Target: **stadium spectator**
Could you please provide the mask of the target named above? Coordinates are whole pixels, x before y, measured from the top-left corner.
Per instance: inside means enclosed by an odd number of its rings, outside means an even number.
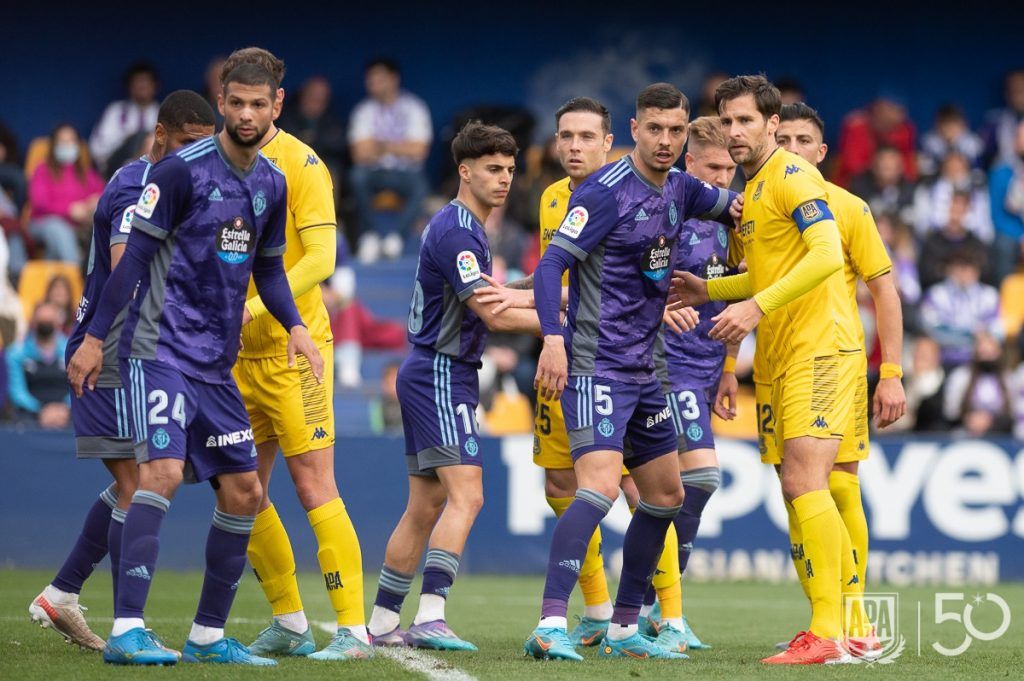
[[[715,93],[717,88],[731,76],[725,72],[715,71],[706,76],[701,87],[701,95],[691,119],[703,116],[718,116],[718,110],[715,104]]]
[[[922,291],[919,278],[917,246],[911,228],[891,214],[881,213],[876,216],[876,224],[882,239],[892,259],[897,286],[904,306],[904,319],[907,320],[906,310],[908,306],[916,306],[920,300]]]
[[[14,344],[6,350],[6,361],[9,397],[21,417],[34,419],[43,428],[64,428],[68,423],[70,414],[64,360],[67,337],[59,331],[60,310],[50,303],[41,303],[34,311],[29,333],[22,342]]]
[[[995,236],[992,246],[992,261],[995,277],[1000,281],[1013,270],[1019,261],[1020,244],[1024,238],[1024,120],[1015,127],[1014,145],[1015,155],[1009,162],[1002,162],[996,165],[991,172],[989,182],[989,194],[992,220],[995,232]]]
[[[13,133],[7,126],[0,122],[0,190],[5,194],[7,199],[13,203],[16,209],[20,210],[26,198],[26,185],[16,138]]]
[[[31,238],[43,247],[48,259],[76,262],[82,261],[79,243],[83,230],[88,228],[104,184],[95,170],[90,167],[82,152],[82,142],[77,131],[72,125],[66,123],[56,126],[50,136],[50,144],[47,159],[35,169],[29,182],[29,200],[31,211],[28,231]]]
[[[952,152],[958,152],[967,159],[971,167],[977,168],[981,160],[982,145],[981,138],[970,130],[967,120],[962,110],[956,104],[948,103],[939,107],[935,115],[934,127],[923,136],[921,145],[922,149],[919,158],[919,170],[922,177],[931,178],[938,174],[943,160]]]
[[[487,234],[492,257],[492,276],[501,281],[510,281],[522,278],[524,274],[524,260],[530,239],[526,227],[511,217],[506,206],[500,206],[493,209],[484,226]]]
[[[886,213],[898,216],[903,222],[912,223],[914,215],[914,186],[906,177],[903,156],[898,149],[890,146],[881,146],[874,152],[870,169],[854,178],[851,187],[852,192],[867,202],[876,216]]]
[[[394,60],[379,58],[369,62],[365,70],[365,86],[369,96],[358,104],[352,112],[348,135],[353,165],[350,171],[349,181],[355,202],[361,237],[358,256],[363,263],[376,261],[381,253],[390,258],[399,256],[416,220],[420,217],[429,186],[423,167],[432,137],[430,113],[422,100],[402,89],[399,66]],[[385,190],[396,193],[402,200],[401,210],[395,220],[375,224],[373,204],[375,196]]]
[[[989,435],[1010,434],[1013,428],[1016,396],[1011,389],[1012,375],[1004,368],[1002,347],[1000,341],[985,333],[976,336],[973,359],[968,363],[952,370],[947,378],[944,393],[944,416],[951,425],[974,437]]]
[[[963,218],[966,228],[985,243],[992,243],[993,231],[988,193],[983,174],[973,172],[967,158],[961,153],[954,151],[947,155],[942,162],[939,176],[929,183],[920,184],[915,193],[915,227],[920,238],[924,238],[930,231],[941,227],[947,221],[952,197],[955,192],[966,192],[969,196],[969,204],[967,212]]]
[[[986,115],[982,131],[982,139],[984,144],[983,161],[986,167],[998,164],[1012,164],[1018,157],[1015,141],[1016,130],[1020,123],[1024,122],[1024,69],[1017,69],[1007,73],[1004,82],[1004,90],[1005,106],[991,111]]]
[[[17,292],[6,275],[8,268],[9,251],[5,234],[0,230],[0,349],[9,345],[24,335],[26,324],[22,304]],[[0,392],[6,393],[6,380],[0,384]]]
[[[77,301],[73,300],[72,284],[68,277],[62,274],[56,274],[49,281],[44,296],[44,302],[54,305],[60,312],[57,328],[65,335],[69,335],[75,321],[75,309]]]
[[[317,75],[310,78],[303,84],[295,100],[290,100],[279,120],[279,126],[312,147],[327,165],[336,179],[347,149],[347,140],[344,126],[331,107],[331,86],[325,77]]]
[[[948,369],[967,363],[973,355],[975,337],[983,333],[1001,339],[1004,334],[1000,317],[999,294],[995,288],[980,282],[980,267],[976,257],[968,252],[954,250],[948,255],[946,267],[946,278],[926,291],[921,310],[922,325],[929,335],[940,344],[942,364]]]
[[[156,97],[159,83],[157,72],[153,66],[145,62],[137,62],[128,68],[123,77],[124,87],[128,95],[128,99],[114,101],[106,107],[91,135],[89,144],[91,153],[100,168],[112,172],[118,166],[108,167],[108,161],[122,145],[135,133],[151,130],[155,126],[159,105]]]
[[[782,77],[774,81],[776,86],[780,92],[782,104],[785,105],[798,103],[806,101],[804,86],[797,79],[790,77]],[[718,115],[716,110],[715,115]]]
[[[945,373],[941,361],[941,351],[937,342],[926,336],[914,338],[911,363],[904,378],[905,391],[907,399],[907,417],[889,426],[885,433],[909,431],[921,432],[940,431],[945,430],[947,425],[943,416],[943,389],[945,381]]]
[[[1016,271],[1003,278],[1000,283],[1000,311],[1009,346],[1015,346],[1024,341],[1021,337],[1021,332],[1024,327],[1024,258],[1018,258],[1018,264]],[[1014,246],[1019,250],[1024,250],[1024,239]]]
[[[918,266],[921,288],[926,289],[940,282],[946,275],[947,256],[955,250],[967,254],[980,263],[983,271],[987,251],[986,247],[976,235],[968,231],[965,223],[971,199],[970,194],[963,191],[955,191],[948,204],[948,217],[943,228],[927,233],[921,247],[920,258]]]
[[[891,146],[898,150],[904,161],[904,172],[908,180],[916,181],[916,128],[908,118],[904,106],[892,98],[881,95],[865,108],[853,111],[844,118],[840,131],[838,144],[839,158],[835,174],[835,182],[849,188],[852,179],[870,167],[876,150],[882,146]]]

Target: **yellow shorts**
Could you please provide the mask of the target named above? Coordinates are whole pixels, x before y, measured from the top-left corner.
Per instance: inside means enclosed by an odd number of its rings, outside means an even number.
[[[569,442],[560,400],[548,401],[538,397],[535,418],[533,454],[535,464],[547,470],[573,470],[574,464],[570,452]],[[623,465],[622,476],[630,475],[628,469]]]
[[[867,427],[866,364],[865,355],[861,352],[819,357],[794,364],[772,384],[756,383],[755,388],[759,449],[763,464],[780,464],[783,457],[784,440],[805,436],[842,440],[836,462],[858,461],[867,458],[869,452]]]
[[[335,427],[333,405],[333,344],[329,342],[318,346],[324,361],[323,383],[317,383],[307,360],[301,355],[296,358],[296,367],[288,368],[286,356],[262,358],[239,358],[232,371],[247,409],[256,445],[275,439],[286,457],[333,446],[335,439]]]

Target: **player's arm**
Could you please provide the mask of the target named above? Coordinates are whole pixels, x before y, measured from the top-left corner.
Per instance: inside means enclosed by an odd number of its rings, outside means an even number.
[[[285,227],[287,211],[286,190],[282,179],[279,196],[272,207],[267,226],[258,244],[252,272],[254,284],[267,310],[290,333],[287,347],[288,367],[294,366],[296,353],[306,357],[318,382],[322,382],[324,362],[298,312],[284,267],[283,256],[285,249]]]
[[[726,347],[726,354],[713,408],[714,413],[724,420],[733,420],[736,416],[736,402],[738,390],[738,381],[735,375],[735,368],[739,347],[739,343],[728,343]]]
[[[293,176],[298,180],[288,185],[288,199],[289,209],[295,217],[295,224],[304,253],[286,272],[288,286],[294,299],[298,298],[331,276],[334,272],[337,247],[337,231],[332,188],[329,172],[322,163],[304,166]],[[269,309],[258,294],[246,301],[243,324],[267,313]]]
[[[683,208],[683,221],[694,218],[716,221],[730,228],[735,225],[735,218],[730,209],[735,210],[738,215],[742,207],[742,196],[730,190],[715,187],[684,172],[684,180],[681,185],[684,193],[682,204]]]
[[[148,274],[150,264],[164,242],[177,225],[192,194],[190,173],[184,161],[176,156],[169,156],[154,166],[135,208],[130,231],[123,253],[98,297],[96,311],[81,345],[68,363],[67,374],[76,395],[81,396],[83,385],[87,382],[90,390],[94,389],[96,379],[102,366],[102,344],[117,316],[131,299],[138,281]]]
[[[489,314],[496,315],[513,308],[526,309],[535,309],[536,305],[533,291],[534,275],[532,274],[527,277],[502,285],[491,277],[486,275],[482,275],[488,285],[474,290],[474,297],[478,302],[493,306]],[[560,310],[566,310],[568,303],[568,287],[562,287]]]

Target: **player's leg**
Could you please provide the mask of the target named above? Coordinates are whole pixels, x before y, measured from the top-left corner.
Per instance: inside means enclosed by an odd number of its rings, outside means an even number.
[[[445,505],[446,497],[445,489],[437,478],[429,473],[420,473],[415,462],[416,456],[411,456],[410,466],[416,466],[416,471],[409,470],[409,494],[406,508],[387,544],[377,592],[368,627],[370,636],[375,645],[406,645],[405,633],[400,630],[400,615],[403,603],[410,590],[414,575],[431,533]]]

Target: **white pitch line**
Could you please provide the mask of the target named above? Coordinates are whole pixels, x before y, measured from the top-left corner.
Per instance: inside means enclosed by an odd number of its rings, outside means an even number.
[[[456,668],[444,661],[415,649],[409,648],[387,647],[380,647],[375,649],[376,653],[392,659],[408,670],[417,673],[422,674],[432,681],[478,681],[475,677]],[[333,635],[337,628],[336,624],[328,622],[316,621],[312,623],[323,631]]]

